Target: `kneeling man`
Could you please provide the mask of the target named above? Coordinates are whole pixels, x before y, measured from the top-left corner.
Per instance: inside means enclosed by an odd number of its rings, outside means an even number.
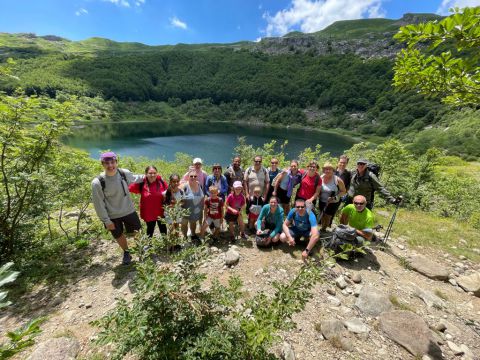
[[[283,224],[283,232],[280,237],[280,241],[288,243],[290,246],[294,246],[297,242],[301,241],[303,236],[305,242],[308,242],[302,254],[302,258],[305,260],[316,244],[319,238],[319,234],[315,214],[311,211],[307,211],[305,201],[304,199],[298,198],[295,201],[295,208],[290,210]]]
[[[340,223],[344,225],[348,225],[356,229],[357,237],[357,241],[361,244],[366,240],[370,241],[372,239],[373,235],[374,217],[372,212],[366,206],[367,202],[365,197],[362,195],[356,195],[353,200],[353,204],[350,204],[344,207],[341,212]]]

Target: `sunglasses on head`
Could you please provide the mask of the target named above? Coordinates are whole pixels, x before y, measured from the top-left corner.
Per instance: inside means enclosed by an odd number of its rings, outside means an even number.
[[[366,203],[364,202],[353,202],[355,206],[356,205],[363,205]]]

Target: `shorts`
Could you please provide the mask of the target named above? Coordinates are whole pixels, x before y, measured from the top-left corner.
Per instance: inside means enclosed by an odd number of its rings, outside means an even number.
[[[109,219],[115,224],[115,229],[110,231],[113,237],[117,239],[123,235],[124,231],[124,225],[125,227],[126,233],[132,233],[141,229],[141,224],[140,220],[136,211],[125,216],[119,218],[113,219]]]
[[[287,196],[287,190],[281,189],[283,188],[278,188],[277,191],[278,202],[281,204],[289,204],[290,202],[290,198],[291,197]]]
[[[340,202],[335,202],[337,203],[330,203],[326,208],[324,213],[327,215],[334,216],[338,209],[340,205]],[[319,202],[319,209],[320,213],[324,210],[326,203],[322,202]]]
[[[225,214],[225,218],[226,222],[230,223],[231,222],[237,222],[238,218],[241,214],[240,213],[235,215],[236,214],[233,214],[228,212]]]
[[[213,222],[215,228],[218,229],[221,227],[221,219],[218,218],[216,219],[211,218],[207,216],[205,220],[209,227]]]
[[[301,241],[301,238],[304,237],[304,241],[309,241],[310,237],[310,232],[302,232],[297,229],[294,227],[290,227],[289,230],[290,234],[294,239],[296,242]]]
[[[260,214],[253,214],[251,211],[248,215],[248,219],[250,220],[250,219],[254,220],[254,221],[258,219],[259,215]]]

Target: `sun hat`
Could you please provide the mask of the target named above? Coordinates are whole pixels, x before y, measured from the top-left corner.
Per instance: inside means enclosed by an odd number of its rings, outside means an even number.
[[[330,162],[326,162],[323,164],[323,168],[321,169],[332,168],[330,169],[335,169],[335,168]]]
[[[235,181],[233,184],[233,188],[240,188],[242,187],[242,183],[239,181]]]
[[[111,160],[109,159],[117,160],[117,155],[113,152],[109,151],[111,152],[106,152],[101,154],[100,157],[100,161]]]
[[[360,164],[368,164],[368,160],[365,159],[365,158],[362,158],[358,159],[356,163],[358,164],[362,163]]]
[[[203,164],[202,159],[200,158],[194,158],[192,162],[192,164],[195,164],[193,165],[200,163],[198,164]]]

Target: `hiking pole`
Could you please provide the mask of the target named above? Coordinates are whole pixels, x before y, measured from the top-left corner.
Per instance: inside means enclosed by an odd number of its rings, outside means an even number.
[[[398,200],[394,212],[386,230],[384,238],[384,244],[386,244],[389,236],[393,227],[393,224],[396,218],[396,215],[402,201],[402,197],[398,197],[397,200]]]

